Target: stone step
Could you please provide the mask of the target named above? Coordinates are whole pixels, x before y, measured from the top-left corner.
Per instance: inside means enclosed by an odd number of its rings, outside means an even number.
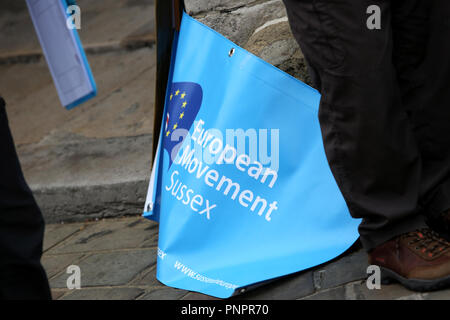
[[[100,1],[84,0],[78,0],[77,4],[81,7],[81,28],[78,32],[85,47],[89,48],[99,44],[121,43],[129,39],[140,37],[145,38],[154,37],[155,32],[154,13],[154,0],[104,0]],[[0,43],[0,60],[7,58],[11,60],[14,55],[23,56],[36,54],[42,52],[30,17],[27,9],[25,1],[9,0],[2,0],[0,4]]]
[[[145,47],[139,50],[127,51],[118,51],[100,54],[88,55],[99,90],[97,97],[72,110],[68,111],[61,106],[46,64],[42,59],[38,63],[24,64],[0,65],[2,95],[6,100],[9,120],[25,176],[48,222],[77,221],[112,216],[142,213],[151,166],[155,60],[153,48]]]

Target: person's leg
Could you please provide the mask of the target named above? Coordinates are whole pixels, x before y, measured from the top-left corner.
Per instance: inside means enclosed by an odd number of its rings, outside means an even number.
[[[449,237],[449,213],[447,213],[447,221],[439,219],[443,213],[450,209],[450,136],[449,132],[450,114],[450,0],[434,0],[429,2],[431,6],[430,20],[430,34],[429,41],[425,48],[426,49],[424,62],[416,68],[416,78],[409,76],[409,78],[417,79],[414,83],[421,83],[420,87],[409,86],[410,90],[405,92],[405,96],[413,124],[422,157],[423,165],[422,183],[421,185],[422,203],[431,219],[432,226],[440,231],[446,232]]]
[[[393,66],[392,1],[382,0],[359,1],[343,0],[284,0],[292,30],[307,60],[319,74],[321,98],[319,117],[327,156],[332,172],[354,218],[363,218],[359,230],[363,245],[368,251],[397,235],[423,227],[425,223],[418,206],[422,167],[420,155],[409,119],[402,102],[396,71]],[[381,9],[381,29],[368,28],[367,21],[372,13],[368,14],[368,8],[374,5]]]
[[[0,299],[51,299],[50,291],[47,276],[40,262],[42,250],[44,223],[41,213],[23,176],[9,128],[4,101],[0,97],[0,232]]]

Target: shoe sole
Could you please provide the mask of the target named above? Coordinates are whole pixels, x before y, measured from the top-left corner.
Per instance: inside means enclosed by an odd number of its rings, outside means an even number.
[[[396,281],[403,285],[405,287],[410,290],[419,292],[434,291],[442,289],[450,286],[450,275],[444,278],[437,279],[433,280],[413,279],[408,279],[403,277],[391,270],[387,269],[383,267],[380,267],[381,273],[381,284],[389,284]]]

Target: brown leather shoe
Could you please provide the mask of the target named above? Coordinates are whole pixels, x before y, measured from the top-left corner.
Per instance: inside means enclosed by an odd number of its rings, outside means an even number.
[[[441,289],[450,285],[450,243],[444,239],[440,237],[430,229],[422,229],[417,231],[404,234],[396,237],[372,250],[369,254],[369,263],[373,265],[377,265],[381,268],[382,283],[386,284],[394,280],[398,281],[408,289],[416,291],[429,291]]]

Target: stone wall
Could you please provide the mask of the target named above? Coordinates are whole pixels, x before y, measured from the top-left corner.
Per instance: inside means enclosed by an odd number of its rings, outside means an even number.
[[[281,0],[185,0],[186,10],[191,16],[220,33],[232,41],[271,64],[299,79],[309,84],[310,80],[307,72],[303,55],[297,43],[293,37],[290,29],[284,5]]]

